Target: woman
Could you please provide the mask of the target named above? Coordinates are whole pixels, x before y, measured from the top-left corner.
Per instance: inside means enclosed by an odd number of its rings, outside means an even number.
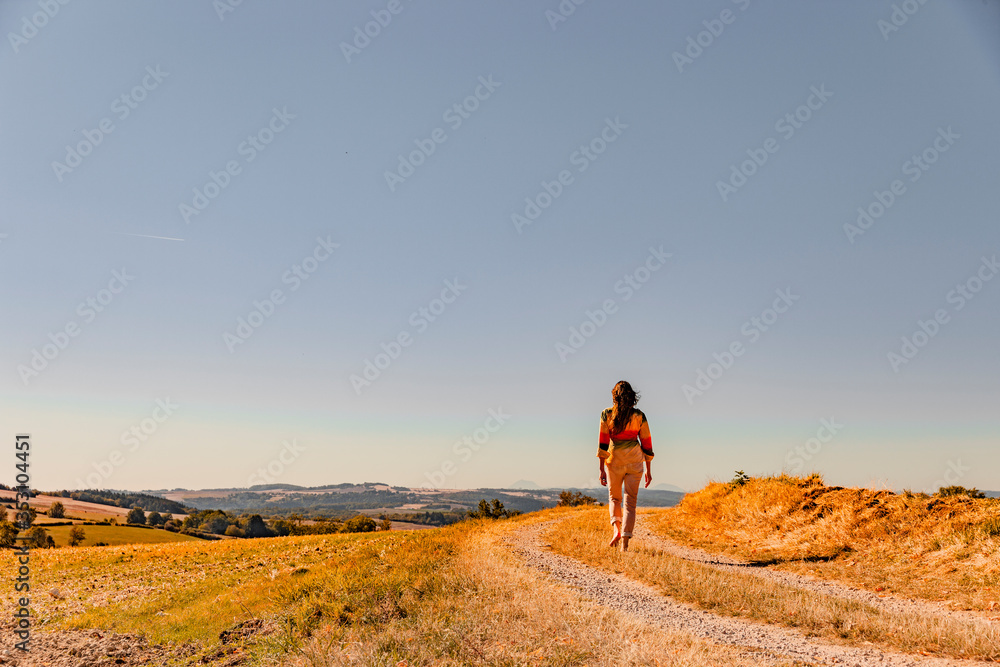
[[[601,417],[598,453],[601,485],[609,487],[609,508],[614,534],[608,546],[615,547],[621,539],[623,551],[627,551],[635,522],[637,495],[645,461],[645,488],[651,483],[651,461],[654,456],[648,424],[645,415],[634,407],[640,397],[627,381],[619,381],[612,390],[613,406],[603,411]],[[622,498],[623,484],[625,505],[624,526],[622,531]],[[610,472],[610,487],[607,481]]]

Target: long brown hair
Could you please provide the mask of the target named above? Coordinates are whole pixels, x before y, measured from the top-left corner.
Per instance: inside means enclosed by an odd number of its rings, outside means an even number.
[[[618,382],[614,387],[612,391],[612,395],[614,403],[610,413],[611,433],[618,433],[624,430],[628,424],[632,416],[634,407],[639,400],[640,396],[632,387],[628,382],[623,380]]]

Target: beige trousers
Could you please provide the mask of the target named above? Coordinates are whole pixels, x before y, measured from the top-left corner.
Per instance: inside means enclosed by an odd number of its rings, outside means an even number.
[[[640,447],[637,445],[630,448],[614,451],[606,461],[606,468],[608,472],[609,498],[609,511],[612,524],[621,524],[623,515],[622,508],[624,487],[624,524],[622,532],[623,537],[631,537],[635,523],[636,515],[637,496],[643,473],[644,456]]]

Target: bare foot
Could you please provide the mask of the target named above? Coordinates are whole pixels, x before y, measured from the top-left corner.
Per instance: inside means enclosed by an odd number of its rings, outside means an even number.
[[[628,550],[629,540],[630,542],[630,537],[623,537],[622,540],[622,551],[624,552]]]
[[[610,547],[616,547],[619,541],[622,537],[620,530],[620,527],[618,523],[614,523],[614,535],[609,544]]]

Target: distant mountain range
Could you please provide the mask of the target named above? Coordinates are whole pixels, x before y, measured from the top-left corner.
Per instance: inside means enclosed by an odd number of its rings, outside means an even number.
[[[475,508],[482,499],[499,499],[507,508],[528,512],[558,505],[561,488],[541,489],[530,480],[520,480],[511,488],[459,489],[436,489],[396,487],[381,483],[343,484],[314,487],[304,487],[288,484],[259,485],[249,488],[230,488],[201,490],[171,489],[150,490],[145,492],[200,510],[215,509],[238,513],[259,513],[263,515],[289,515],[341,517],[362,513],[376,515],[380,513],[461,512]],[[642,489],[639,502],[645,507],[669,507],[677,504],[684,495],[668,485],[657,485],[664,488]],[[588,489],[568,489],[582,492],[603,503],[607,503],[607,488],[599,487]]]
[[[506,488],[515,489],[539,489],[543,488],[533,481],[521,479]],[[670,484],[660,483],[650,487],[650,490],[654,490],[671,491],[679,493],[687,493],[684,489]]]

